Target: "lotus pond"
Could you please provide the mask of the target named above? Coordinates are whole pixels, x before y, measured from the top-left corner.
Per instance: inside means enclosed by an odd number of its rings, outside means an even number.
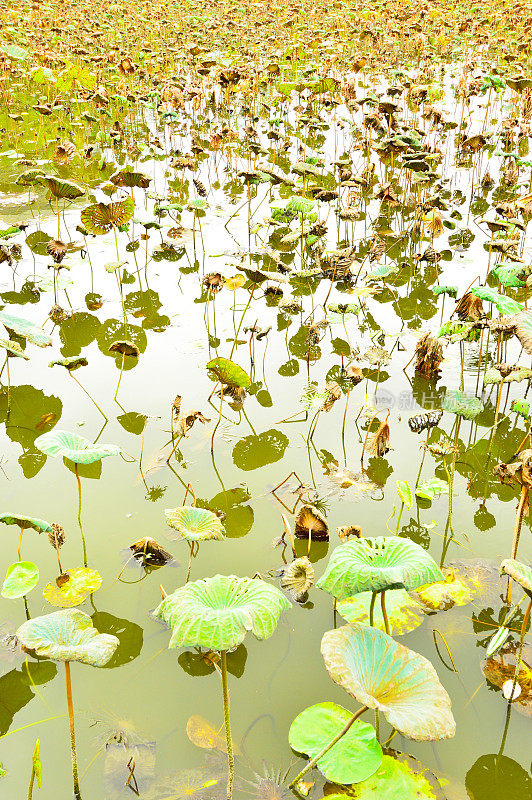
[[[530,739],[532,694],[530,490],[532,486],[530,383],[532,379],[532,244],[528,228],[532,213],[530,4],[333,3],[328,7],[239,3],[50,2],[1,3],[0,217],[0,797],[106,800],[353,798],[360,800],[510,800],[532,796]]]

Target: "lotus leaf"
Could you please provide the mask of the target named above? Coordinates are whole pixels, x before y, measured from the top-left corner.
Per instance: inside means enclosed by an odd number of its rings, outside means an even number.
[[[10,512],[5,512],[0,515],[0,522],[9,525],[15,525],[24,530],[32,528],[38,532],[52,532],[52,525],[41,519],[29,517],[24,515],[17,514]]]
[[[412,631],[421,625],[425,617],[425,613],[421,604],[403,589],[394,589],[386,592],[386,609],[391,635],[403,635]],[[354,622],[369,624],[370,618],[370,605],[372,596],[372,592],[364,592],[337,602],[337,610],[347,622]],[[375,603],[373,613],[373,625],[380,630],[385,630],[385,624],[380,603]]]
[[[89,232],[98,235],[104,234],[108,232],[114,227],[120,226],[128,222],[133,216],[135,204],[133,200],[128,197],[127,199],[110,204],[98,203],[86,207],[81,213],[81,219],[82,223]]]
[[[440,785],[434,775],[423,767],[417,760],[408,755],[400,753],[390,754],[386,753],[377,771],[369,778],[353,787],[353,794],[350,796],[356,800],[445,800],[445,796],[442,791]]]
[[[20,561],[14,563],[8,567],[6,575],[1,592],[2,597],[9,599],[15,599],[24,596],[32,590],[37,584],[39,580],[39,569],[34,563],[27,561]]]
[[[347,732],[317,763],[319,769],[329,781],[344,784],[349,784],[362,781],[374,774],[382,760],[382,749],[376,738],[375,730],[372,725],[358,719]],[[354,713],[332,702],[325,702],[311,706],[298,715],[292,723],[289,733],[289,742],[292,749],[313,758],[318,755],[329,742],[342,730],[352,717]]]
[[[474,419],[483,409],[483,404],[478,398],[467,395],[459,390],[447,391],[443,400],[442,405],[443,410],[450,412],[469,420]]]
[[[165,515],[167,524],[181,534],[184,539],[194,542],[204,540],[214,539],[221,540],[225,531],[224,527],[219,518],[213,512],[206,509],[189,506],[184,506],[173,509],[165,509]]]
[[[154,612],[155,616],[170,625],[172,632],[169,647],[196,646],[206,647],[219,651],[232,649],[243,642],[247,631],[251,630],[258,639],[267,639],[274,633],[281,611],[291,608],[289,602],[279,590],[262,580],[219,575],[209,578],[188,583],[166,597]]]
[[[58,661],[77,661],[93,666],[104,667],[111,658],[119,643],[117,637],[107,634],[100,634],[93,626],[91,618],[82,611],[75,609],[66,609],[31,619],[20,626],[16,633],[17,638],[26,649],[34,651],[38,655]]]
[[[455,732],[455,723],[451,710],[450,698],[440,682],[433,666],[426,658],[396,642],[382,631],[355,622],[338,629],[325,633],[322,640],[321,651],[331,678],[362,704],[382,711],[391,725],[408,738],[423,741],[431,741],[452,737]]]
[[[96,570],[89,568],[70,568],[60,575],[56,581],[48,583],[43,592],[45,598],[50,604],[58,607],[67,608],[73,607],[78,605],[85,601],[89,595],[100,588],[102,581],[101,575]]]
[[[324,575],[317,581],[317,586],[332,594],[340,601],[362,592],[404,588],[408,590],[443,579],[441,571],[429,554],[418,545],[407,539],[392,536],[369,539],[359,539],[342,544],[334,550]]]
[[[76,464],[89,465],[111,455],[117,455],[121,454],[121,448],[115,445],[108,445],[94,444],[80,435],[61,430],[55,429],[35,439],[35,446],[42,452],[51,457],[63,456]]]
[[[50,346],[53,343],[51,337],[45,333],[42,329],[30,321],[20,317],[13,315],[3,309],[0,313],[0,322],[2,322],[9,332],[12,332],[33,344],[42,347]]]
[[[240,388],[247,389],[251,384],[251,380],[246,372],[239,366],[230,360],[222,357],[218,357],[210,361],[207,365],[207,369],[211,370],[218,381],[225,385],[236,388]]]
[[[532,598],[532,567],[528,566],[517,560],[513,559],[507,559],[502,561],[500,568],[500,573],[508,575],[512,579],[519,583],[528,596]]]

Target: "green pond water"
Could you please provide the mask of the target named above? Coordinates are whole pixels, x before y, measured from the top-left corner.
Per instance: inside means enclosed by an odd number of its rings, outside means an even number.
[[[236,173],[253,164],[236,144],[228,155],[206,148],[195,175],[208,188],[207,206],[192,237],[193,213],[183,210],[180,223],[188,230],[173,256],[159,247],[177,221],[153,214],[155,203],[193,198],[192,174],[171,169],[172,150],[190,150],[190,130],[165,125],[147,102],[135,130],[139,140],[150,145],[134,164],[153,179],[148,190],[134,189],[137,220],[160,222],[161,231],[137,223],[118,235],[126,329],[116,276],[104,267],[117,259],[114,233],[85,239],[76,229],[89,195],[67,206],[61,218],[60,239],[82,242],[84,249],[68,255],[58,276],[57,302],[72,315],[56,326],[46,317],[55,300],[50,256],[30,250],[25,237],[38,230],[57,236],[57,219],[40,186],[28,206],[28,192],[14,185],[24,156],[49,162],[54,147],[52,123],[43,118],[28,124],[24,137],[13,134],[0,159],[0,229],[26,222],[29,227],[7,243],[21,243],[21,259],[0,265],[0,301],[8,311],[43,325],[53,338],[52,348],[26,347],[30,360],[10,359],[10,395],[4,370],[0,398],[0,511],[15,511],[62,524],[67,537],[60,556],[64,568],[82,566],[75,474],[60,459],[47,458],[34,446],[35,437],[55,427],[120,446],[129,455],[104,459],[100,468],[81,468],[82,516],[90,566],[101,572],[103,586],[81,605],[100,631],[118,634],[121,646],[106,669],[71,665],[82,794],[88,800],[130,798],[124,752],[134,754],[141,798],[219,797],[226,791],[224,754],[198,747],[187,738],[187,719],[198,714],[219,728],[223,720],[219,673],[189,650],[167,651],[169,631],[149,614],[161,600],[160,584],[170,593],[185,581],[189,550],[165,524],[164,509],[180,506],[189,483],[199,503],[226,513],[227,539],[203,543],[192,565],[191,580],[216,574],[260,575],[272,581],[284,558],[271,542],[283,532],[282,514],[295,505],[299,480],[293,477],[274,496],[271,491],[294,470],[328,517],[330,542],[313,542],[309,555],[319,578],[338,542],[334,527],[356,523],[367,537],[395,533],[399,508],[396,481],[416,483],[425,435],[409,431],[408,416],[439,407],[446,390],[460,386],[460,345],[447,346],[440,381],[431,384],[407,366],[420,332],[439,330],[442,301],[429,291],[437,276],[435,265],[413,259],[431,243],[394,235],[381,262],[405,265],[373,295],[362,301],[343,283],[309,277],[254,282],[253,269],[274,270],[272,254],[289,269],[302,269],[301,245],[280,245],[281,233],[263,223],[270,215],[268,202],[291,195],[290,187],[262,184],[249,190]],[[501,559],[509,556],[518,491],[499,483],[492,468],[513,456],[525,434],[525,423],[509,413],[511,398],[524,396],[527,383],[513,385],[487,461],[497,388],[482,393],[482,378],[478,392],[486,407],[474,423],[462,420],[453,499],[454,540],[446,547],[447,495],[403,509],[398,532],[427,548],[437,562],[467,561],[466,572],[481,559],[485,591],[467,605],[424,617],[422,624],[399,641],[430,659],[451,697],[458,731],[453,739],[430,744],[394,737],[393,748],[413,755],[441,778],[448,799],[501,800],[530,797],[530,719],[513,706],[507,727],[507,701],[481,673],[486,644],[504,617],[504,584],[496,572]],[[344,621],[333,613],[333,598],[313,586],[306,602],[281,615],[275,636],[261,643],[250,634],[229,660],[233,735],[238,747],[236,797],[269,797],[243,781],[255,773],[304,765],[288,745],[289,724],[306,706],[331,699],[350,709],[354,702],[328,677],[319,648],[323,633]],[[24,658],[3,644],[0,657],[0,758],[8,774],[0,782],[0,797],[15,800],[26,796],[34,740],[39,737],[44,781],[38,800],[65,800],[72,796],[67,712],[62,664]],[[438,282],[466,288],[477,275],[486,278],[489,236],[477,220],[497,199],[478,185],[487,165],[487,153],[457,164],[452,134],[429,133],[427,140],[443,149],[443,166],[428,192],[445,201],[444,219],[452,224],[433,244],[443,255]],[[320,110],[325,129],[298,127],[294,110],[275,125],[264,108],[255,123],[270,162],[287,171],[300,146],[325,158],[324,187],[334,187],[331,162],[349,150],[360,173],[365,157],[353,147],[346,108]],[[356,246],[355,276],[374,232],[403,232],[413,221],[412,206],[385,210],[369,191],[361,195],[362,218],[356,222],[338,221],[333,203],[318,204],[319,218],[327,223],[326,248]],[[225,401],[211,456],[210,440],[220,401],[205,366],[212,357],[229,355],[252,375],[253,384],[241,411]],[[44,534],[25,532],[21,554],[39,565],[40,582],[26,600],[31,617],[53,611],[41,592],[57,575],[57,559]],[[366,404],[390,411],[391,449],[382,459],[366,453],[362,475],[360,459],[368,416],[358,411]],[[311,380],[320,386],[337,379],[345,391],[329,413],[321,413],[311,442],[300,399]],[[380,370],[361,361],[367,378],[351,390],[342,438],[346,396],[341,367],[376,344],[392,354]],[[173,554],[175,562],[145,574],[136,562],[128,562],[128,545],[150,535]],[[211,423],[196,422],[169,465],[172,401],[181,394],[183,410],[201,410]],[[325,319],[322,303],[358,303],[358,314],[330,314],[308,361],[308,324]],[[47,366],[55,357],[86,356],[89,365],[74,373],[109,417],[108,424],[65,369]],[[86,181],[96,200],[105,199],[96,163],[56,170],[66,178]],[[10,634],[26,619],[23,601],[0,599],[0,631]],[[247,277],[244,287],[207,296],[202,277],[211,272]],[[107,352],[112,341],[132,339],[142,351],[138,360],[127,358],[116,404],[113,400],[122,358]],[[1,526],[0,575],[16,558],[17,528]],[[466,345],[464,391],[476,393],[479,342]],[[278,286],[301,303],[301,311],[281,311],[264,289]],[[430,441],[453,437],[457,418],[445,412]],[[440,461],[426,454],[420,480],[445,476]],[[97,135],[67,121],[63,137],[79,143]],[[528,564],[532,556],[528,517],[524,520],[519,558]],[[254,344],[254,363],[250,364],[249,326],[272,330]],[[399,175],[373,154],[381,184]],[[485,111],[477,104],[468,120],[471,133],[480,130]],[[212,119],[200,113],[195,127],[207,143]],[[274,158],[278,143],[265,135],[273,129],[292,143]],[[506,360],[513,364],[521,351],[515,339],[509,343]],[[85,300],[91,292],[101,295],[102,307],[92,311]],[[502,160],[491,152],[490,171],[495,179]],[[313,796],[318,798],[324,780],[315,772]],[[381,719],[381,739],[386,741],[391,728]],[[307,542],[297,540],[297,555],[306,555]],[[454,303],[447,297],[443,320],[449,317]],[[455,671],[439,633],[444,635],[456,667]],[[490,342],[487,358],[496,360],[496,350]],[[314,266],[305,247],[304,266]],[[112,150],[98,147],[109,161]],[[234,127],[243,136],[243,118]]]

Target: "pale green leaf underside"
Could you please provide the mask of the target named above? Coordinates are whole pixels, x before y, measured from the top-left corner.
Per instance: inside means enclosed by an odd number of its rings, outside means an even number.
[[[119,643],[118,637],[108,634],[100,634],[93,626],[91,618],[82,611],[75,609],[66,609],[31,619],[20,626],[16,633],[17,638],[26,649],[33,650],[39,655],[58,661],[77,661],[94,666],[103,667],[111,658]]]
[[[121,454],[121,448],[115,445],[94,444],[80,435],[61,430],[55,429],[35,439],[35,444],[37,448],[47,455],[52,457],[63,456],[75,463],[82,464],[91,464],[108,456]]]

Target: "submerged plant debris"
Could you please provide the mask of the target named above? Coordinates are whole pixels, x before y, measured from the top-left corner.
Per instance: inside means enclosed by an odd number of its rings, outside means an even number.
[[[48,0],[3,0],[0,36],[0,530],[3,538],[0,603],[0,795],[14,797],[183,800],[312,798],[500,800],[530,796],[532,541],[530,534],[532,330],[532,152],[532,6],[529,0],[486,3],[439,0],[270,3]]]

